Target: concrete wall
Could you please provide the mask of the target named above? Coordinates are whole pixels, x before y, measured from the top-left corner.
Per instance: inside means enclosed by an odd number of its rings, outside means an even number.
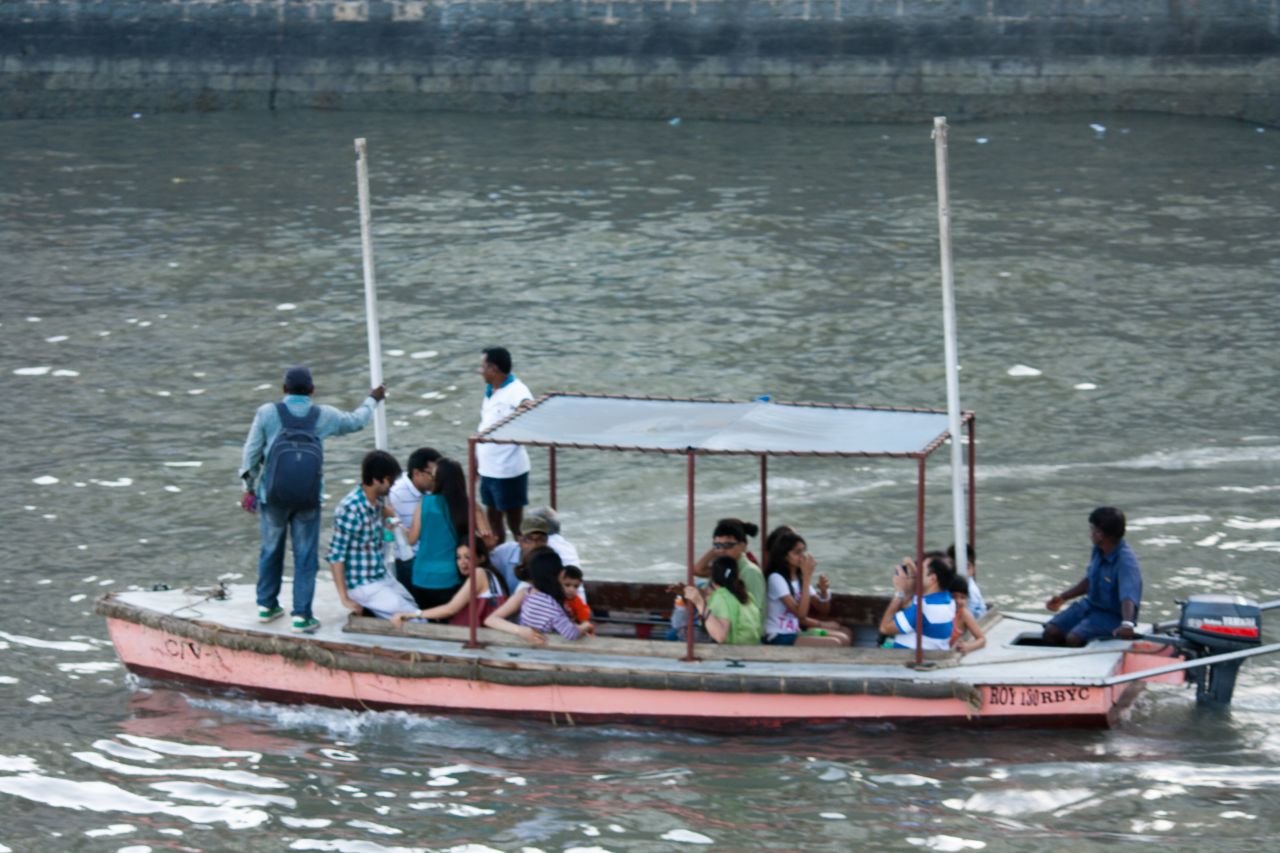
[[[1280,0],[397,0],[3,0],[0,4],[0,117],[112,114],[139,111],[295,108],[510,111],[649,117],[673,116],[745,119],[797,116],[812,120],[915,120],[938,113],[957,119],[1001,114],[1123,109],[1231,116],[1280,125]]]

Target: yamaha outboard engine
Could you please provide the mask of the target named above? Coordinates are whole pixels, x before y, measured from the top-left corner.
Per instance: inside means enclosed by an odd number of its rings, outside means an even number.
[[[1188,658],[1199,658],[1258,647],[1261,643],[1261,610],[1257,602],[1239,595],[1219,594],[1197,594],[1183,602],[1178,631]],[[1238,670],[1244,659],[1237,659],[1188,670],[1187,677],[1196,683],[1198,702],[1226,705],[1231,702]]]

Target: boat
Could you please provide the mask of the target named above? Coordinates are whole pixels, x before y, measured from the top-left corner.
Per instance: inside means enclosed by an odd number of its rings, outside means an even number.
[[[323,626],[314,635],[294,636],[282,622],[258,624],[252,585],[107,593],[97,603],[121,661],[136,675],[279,700],[373,710],[506,715],[565,724],[624,722],[723,730],[775,729],[792,722],[844,724],[866,721],[921,721],[1045,727],[1097,727],[1115,724],[1145,683],[1194,683],[1199,702],[1229,704],[1237,670],[1244,658],[1280,650],[1280,645],[1261,646],[1261,611],[1270,607],[1236,595],[1193,595],[1176,623],[1140,626],[1140,639],[1095,641],[1080,649],[1041,646],[1042,615],[990,610],[981,621],[988,644],[972,653],[878,648],[877,626],[888,596],[834,595],[830,617],[852,629],[856,643],[842,648],[731,646],[654,639],[671,615],[673,599],[665,584],[587,582],[598,637],[531,648],[511,635],[479,627],[473,609],[469,626],[408,623],[400,630],[383,620],[350,614],[339,603],[332,584],[318,583],[314,609]],[[758,457],[761,476],[761,528],[767,530],[768,460],[771,456],[842,458],[891,457],[915,462],[918,474],[916,554],[924,553],[925,461],[952,437],[946,411],[828,404],[635,397],[553,393],[469,440],[472,475],[478,443],[493,442],[547,448],[554,506],[556,450],[598,450],[682,455],[688,467],[688,579],[692,581],[696,458],[735,453]],[[973,413],[965,412],[971,506],[973,501]]]

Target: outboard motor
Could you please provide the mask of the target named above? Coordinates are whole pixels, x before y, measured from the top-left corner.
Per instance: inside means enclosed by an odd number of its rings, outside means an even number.
[[[1199,658],[1258,647],[1261,643],[1261,609],[1257,602],[1239,595],[1225,594],[1197,594],[1184,601],[1178,628],[1182,646],[1188,658]],[[1238,670],[1244,659],[1237,659],[1188,670],[1187,677],[1196,683],[1198,702],[1227,705],[1231,702]]]

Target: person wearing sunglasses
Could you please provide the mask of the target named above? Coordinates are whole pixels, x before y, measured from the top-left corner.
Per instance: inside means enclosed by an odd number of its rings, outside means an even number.
[[[735,518],[725,518],[718,521],[712,535],[712,547],[699,558],[694,567],[695,576],[704,578],[711,577],[711,565],[719,557],[730,557],[738,564],[738,577],[757,604],[765,601],[765,579],[761,568],[747,556],[748,538],[759,534],[759,528],[755,524]]]

